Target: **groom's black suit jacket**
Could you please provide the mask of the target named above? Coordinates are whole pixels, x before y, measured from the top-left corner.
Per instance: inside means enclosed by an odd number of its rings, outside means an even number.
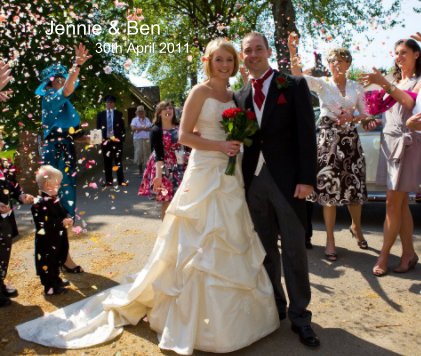
[[[303,209],[305,201],[292,198],[297,184],[316,185],[316,140],[314,112],[312,108],[310,92],[304,78],[287,75],[275,71],[267,95],[260,128],[252,138],[252,146],[244,148],[242,167],[246,192],[248,191],[256,169],[260,151],[262,151],[266,165],[278,187],[297,212],[302,220],[305,216],[299,210]],[[251,81],[233,96],[238,107],[254,111],[251,85]],[[277,83],[277,77],[286,77],[289,85],[285,88],[279,89]]]

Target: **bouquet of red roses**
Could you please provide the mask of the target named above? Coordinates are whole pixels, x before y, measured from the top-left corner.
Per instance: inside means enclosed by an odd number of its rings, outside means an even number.
[[[227,141],[234,140],[238,141],[243,142],[244,145],[249,146],[252,144],[252,140],[248,137],[253,135],[259,128],[258,124],[256,120],[256,115],[251,111],[246,111],[242,109],[238,108],[232,108],[225,110],[222,114],[222,119],[220,122],[224,130],[227,134]],[[234,175],[235,169],[236,160],[236,156],[230,156],[227,167],[225,173],[227,175]]]

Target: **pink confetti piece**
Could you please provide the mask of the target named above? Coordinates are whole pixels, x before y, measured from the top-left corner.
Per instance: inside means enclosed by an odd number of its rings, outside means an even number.
[[[79,234],[82,232],[82,227],[80,226],[74,226],[72,229],[73,232],[78,235]]]

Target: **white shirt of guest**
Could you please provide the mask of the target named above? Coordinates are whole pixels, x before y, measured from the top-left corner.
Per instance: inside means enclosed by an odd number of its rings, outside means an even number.
[[[253,105],[259,127],[261,126],[262,118],[265,106],[267,96],[269,89],[274,73],[272,73],[264,82],[262,87],[262,91],[265,96],[265,98],[263,103],[260,109],[259,109],[254,100],[254,96],[255,92],[253,85],[252,86],[252,91]],[[255,174],[257,176],[259,175],[265,161],[262,152],[262,150],[259,155],[259,159],[256,167]],[[258,79],[262,78],[267,72],[270,68],[268,70],[261,75]],[[256,79],[251,77],[250,76],[249,80],[254,79]]]
[[[152,125],[150,119],[146,117],[143,119],[137,116],[132,119],[130,126],[137,128],[150,128]],[[141,130],[143,131],[135,131],[133,134],[133,139],[137,140],[138,139],[149,139],[150,135],[150,131],[145,131]]]
[[[342,96],[333,79],[328,77],[320,77],[320,78],[304,75],[305,78],[310,90],[314,92],[318,95],[320,104],[320,117],[327,116],[334,119],[343,111],[354,114],[356,110],[360,114],[365,114],[364,89],[360,84],[354,81],[347,79],[345,89],[345,97]]]

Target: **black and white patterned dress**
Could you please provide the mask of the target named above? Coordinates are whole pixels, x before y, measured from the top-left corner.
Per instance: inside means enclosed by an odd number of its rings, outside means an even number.
[[[320,102],[321,116],[319,127],[317,159],[318,163],[317,185],[314,192],[308,199],[324,206],[337,206],[353,204],[362,204],[367,200],[366,177],[366,169],[364,156],[358,133],[355,124],[347,123],[340,126],[336,124],[337,115],[342,111],[347,111],[352,114],[356,111],[365,113],[365,108],[363,100],[363,88],[357,83],[347,79],[346,86],[346,95],[342,96],[332,78],[317,78],[305,76],[310,89],[318,94]]]

